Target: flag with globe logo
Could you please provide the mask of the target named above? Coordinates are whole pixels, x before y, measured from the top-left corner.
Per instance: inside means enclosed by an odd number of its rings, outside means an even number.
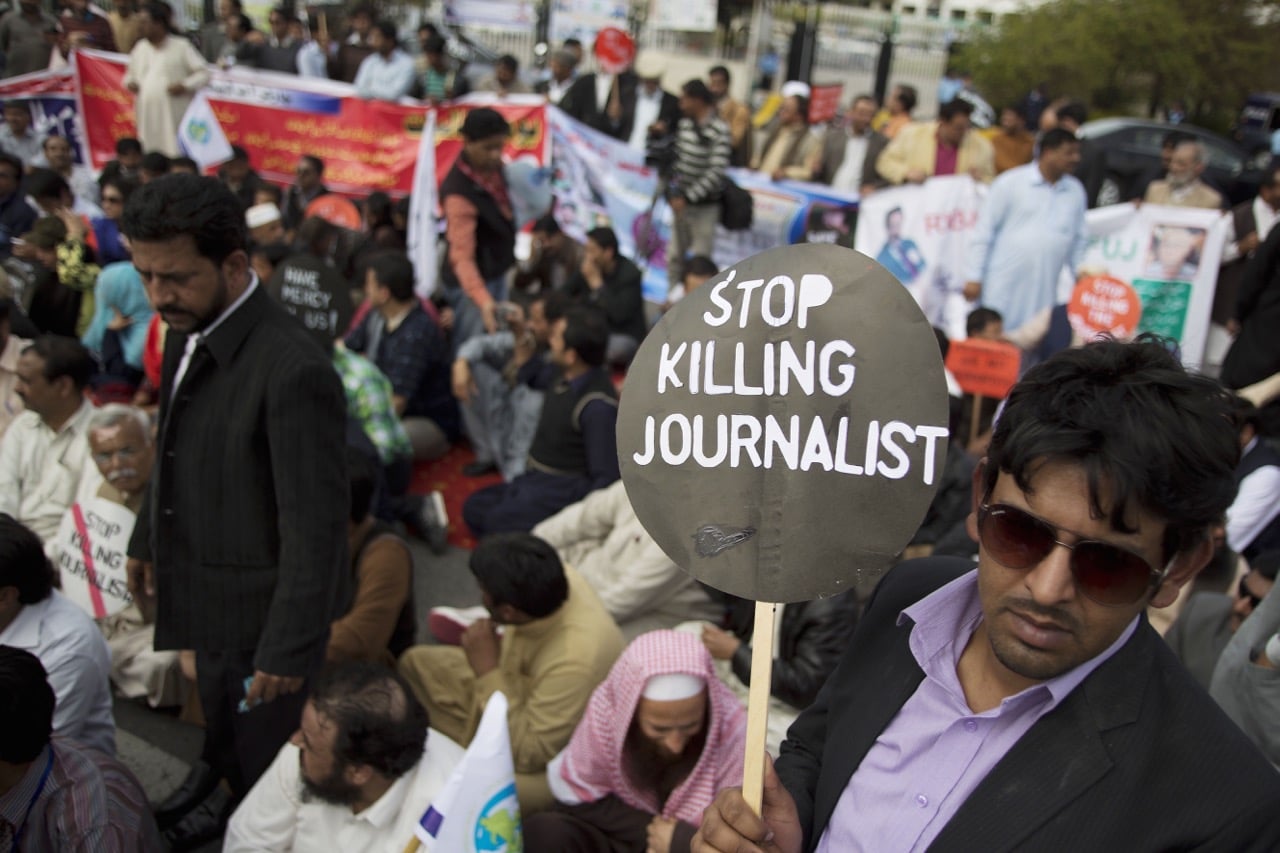
[[[184,114],[179,127],[179,143],[188,156],[197,163],[201,170],[230,160],[232,156],[232,148],[205,94],[201,92],[195,96]]]
[[[429,805],[414,832],[426,850],[444,853],[523,853],[523,838],[507,720],[508,704],[504,694],[495,691],[487,703],[474,739],[452,774],[437,800]]]

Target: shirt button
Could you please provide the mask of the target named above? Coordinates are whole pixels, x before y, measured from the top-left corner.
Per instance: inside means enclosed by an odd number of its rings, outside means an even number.
[[[971,720],[967,720],[964,724],[964,728],[971,733],[976,731],[978,727],[977,721]]]
[[[918,794],[915,799],[919,807],[924,808],[928,806],[929,802],[928,798],[922,794]]]

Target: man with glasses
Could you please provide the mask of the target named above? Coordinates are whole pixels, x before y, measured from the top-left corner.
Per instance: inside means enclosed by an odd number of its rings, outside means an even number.
[[[979,542],[979,566],[943,557],[903,564],[882,579],[835,674],[790,730],[776,767],[765,766],[762,820],[735,790],[722,791],[705,816],[692,850],[820,851],[1053,849],[1112,850],[1191,849],[1274,850],[1280,847],[1280,777],[1176,660],[1144,618],[1146,606],[1166,607],[1211,558],[1211,535],[1232,499],[1238,450],[1228,397],[1210,380],[1187,373],[1157,340],[1144,339],[1130,345],[1107,341],[1060,353],[1032,369],[1010,394],[985,457],[975,470],[969,533]]]

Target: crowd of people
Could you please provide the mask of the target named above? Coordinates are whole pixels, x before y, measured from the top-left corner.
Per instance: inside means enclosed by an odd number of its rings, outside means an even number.
[[[897,84],[884,103],[862,94],[822,133],[810,128],[807,86],[786,84],[775,120],[758,130],[722,65],[668,93],[652,56],[617,74],[587,71],[577,42],[550,53],[547,76],[531,87],[509,56],[475,87],[501,95],[531,90],[660,164],[675,224],[666,259],[674,303],[719,274],[711,257],[727,167],[751,167],[775,180],[818,181],[862,196],[936,175],[967,174],[992,184],[967,259],[968,335],[1016,342],[1032,365],[998,412],[952,397],[951,449],[932,508],[898,566],[840,596],[782,607],[777,638],[753,647],[752,604],[696,583],[644,532],[622,484],[615,434],[624,376],[659,309],[643,301],[640,269],[607,226],[573,241],[549,210],[532,224],[529,256],[517,259],[517,223],[502,156],[511,128],[495,109],[471,108],[460,128],[464,148],[440,183],[441,269],[431,298],[406,251],[408,203],[376,192],[361,200],[362,228],[344,229],[313,213],[328,192],[321,158],[301,156],[289,186],[265,182],[241,147],[210,177],[178,153],[174,122],[213,64],[345,79],[365,98],[456,98],[471,86],[434,26],[423,25],[415,59],[371,6],[353,8],[344,37],[279,7],[262,34],[233,0],[191,41],[176,34],[165,3],[119,3],[108,18],[78,0],[56,19],[26,0],[0,22],[7,75],[46,67],[63,50],[85,46],[130,51],[127,85],[138,93],[139,132],[97,176],[74,163],[68,139],[37,134],[21,99],[6,101],[0,137],[0,735],[0,840],[21,849],[184,850],[225,835],[225,850],[401,849],[464,755],[491,695],[503,692],[526,848],[572,851],[788,850],[1044,847],[1273,849],[1280,841],[1280,744],[1271,679],[1280,663],[1280,469],[1273,390],[1255,387],[1280,370],[1273,329],[1280,281],[1280,171],[1270,170],[1255,200],[1234,209],[1214,320],[1236,337],[1217,379],[1188,373],[1160,341],[1084,343],[1055,302],[1058,273],[1078,269],[1084,243],[1078,103],[1030,96],[979,133],[972,115],[988,107],[951,76],[935,120],[913,118],[919,93]],[[450,524],[440,493],[412,493],[414,465],[437,461],[461,444],[475,454],[465,476],[499,475],[463,504],[478,610],[415,612],[414,586],[432,575],[414,560],[407,536],[443,553]],[[113,696],[161,708],[194,705],[205,730],[200,759],[172,795],[153,806],[116,755]],[[773,657],[763,816],[741,800],[747,693],[755,653]],[[1222,208],[1197,142],[1171,133],[1164,168],[1142,190],[1149,203]],[[99,539],[94,505],[130,520],[112,547]],[[890,270],[918,263],[901,237],[880,259]],[[94,566],[123,568],[128,584],[100,582]],[[1141,783],[1149,804],[1120,810]],[[1186,262],[1172,233],[1166,263]]]

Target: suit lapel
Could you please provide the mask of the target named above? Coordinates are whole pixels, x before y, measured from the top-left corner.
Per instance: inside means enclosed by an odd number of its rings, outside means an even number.
[[[1151,672],[1154,665],[1153,631],[1143,618],[1132,638],[1051,712],[1041,719],[1020,739],[982,781],[931,845],[930,851],[1004,850],[1017,847],[1112,769],[1113,761],[1102,738],[1106,731],[1138,722],[1147,679],[1140,675]]]

